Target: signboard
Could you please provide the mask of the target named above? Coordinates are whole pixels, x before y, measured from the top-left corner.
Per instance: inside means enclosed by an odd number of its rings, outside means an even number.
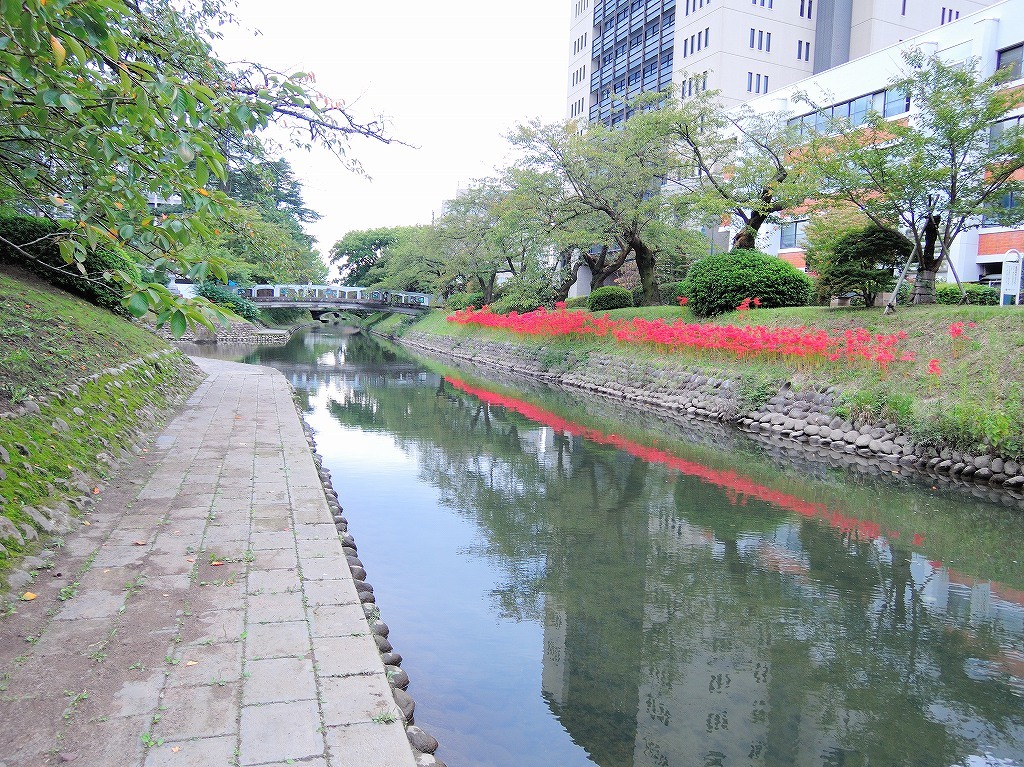
[[[1000,304],[1005,305],[1018,305],[1021,288],[1021,254],[1016,250],[1009,250],[1004,257],[1002,272],[1001,295]]]

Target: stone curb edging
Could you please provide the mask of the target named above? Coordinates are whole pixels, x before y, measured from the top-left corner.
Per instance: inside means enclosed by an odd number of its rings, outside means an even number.
[[[739,378],[725,376],[717,377],[681,366],[662,366],[592,353],[584,361],[563,361],[564,370],[544,364],[544,347],[524,347],[508,342],[438,336],[413,331],[393,340],[416,349],[489,368],[515,373],[538,381],[607,396],[631,405],[651,405],[699,419],[728,423],[749,434],[796,442],[816,451],[824,448],[836,455],[854,456],[888,469],[901,468],[924,475],[993,491],[998,495],[1024,502],[1024,466],[1022,462],[991,455],[976,456],[944,446],[918,442],[892,424],[843,419],[834,412],[836,388],[827,386],[809,387],[797,393],[788,382],[761,408],[749,412],[742,408]]]
[[[359,557],[355,541],[348,529],[348,521],[344,515],[337,493],[333,487],[330,471],[323,466],[323,458],[316,450],[314,432],[302,416],[302,412],[296,402],[296,409],[316,466],[333,520],[340,537],[346,558],[365,616],[385,669],[396,705],[401,712],[406,725],[406,733],[418,767],[446,767],[444,762],[433,755],[439,746],[437,740],[414,724],[415,701],[407,692],[410,681],[407,673],[400,668],[403,658],[388,641],[389,627],[382,621],[372,585],[367,582],[367,574]]]
[[[277,346],[285,345],[297,330],[319,323],[305,323],[281,330],[258,327],[247,322],[233,322],[228,328],[218,327],[214,332],[202,327],[196,330],[189,329],[179,338],[175,338],[167,325],[159,328],[152,325],[145,325],[150,331],[171,343],[217,344],[243,344]]]
[[[82,389],[107,377],[111,378],[103,385],[109,396],[126,387],[139,385],[132,381],[122,382],[119,375],[140,368],[144,369],[143,378],[152,382],[155,377],[150,367],[161,373],[167,365],[177,366],[178,389],[164,382],[150,389],[165,397],[162,405],[145,404],[135,410],[123,433],[126,446],[113,455],[113,445],[104,438],[99,439],[104,451],[97,454],[95,467],[74,466],[68,480],[55,479],[48,484],[50,495],[42,504],[20,506],[20,512],[33,521],[19,526],[0,514],[0,548],[5,540],[15,540],[21,547],[43,535],[58,536],[71,530],[73,516],[85,513],[93,506],[95,493],[100,492],[126,461],[142,453],[143,447],[152,441],[152,426],[162,421],[194,391],[202,376],[192,362],[174,349],[164,349],[75,380],[64,387],[64,391],[24,402],[13,411],[0,414],[0,419],[16,419],[43,415],[47,405],[79,401]],[[45,565],[45,560],[33,555],[26,555],[4,576],[11,594],[32,580],[32,571]],[[71,432],[70,424],[56,416],[51,426],[56,435]],[[29,447],[16,444],[14,457],[29,462],[33,453]],[[12,460],[11,451],[0,444],[0,470]],[[87,413],[77,405],[72,409],[76,416],[85,417]],[[106,479],[101,479],[99,472],[107,473]]]

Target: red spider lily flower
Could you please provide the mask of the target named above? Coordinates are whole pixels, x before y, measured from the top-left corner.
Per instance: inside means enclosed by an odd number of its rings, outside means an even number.
[[[677,301],[680,307],[683,307],[687,305],[688,301],[688,297],[684,296],[679,296],[678,298],[677,296]]]
[[[929,361],[928,374],[939,376],[942,372],[940,367],[939,360],[934,358]]]
[[[964,329],[964,322],[954,322],[949,325],[949,333],[952,338],[956,338],[963,335]]]

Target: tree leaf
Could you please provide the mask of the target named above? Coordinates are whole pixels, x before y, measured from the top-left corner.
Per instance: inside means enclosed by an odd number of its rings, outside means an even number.
[[[67,93],[60,94],[60,102],[69,113],[76,114],[81,111],[81,106],[75,97]]]
[[[187,321],[186,316],[181,309],[178,309],[173,312],[170,322],[171,330],[175,338],[179,338],[184,334],[187,329]]]
[[[132,315],[138,318],[143,317],[149,310],[149,304],[144,293],[135,293],[129,298],[127,308]]]

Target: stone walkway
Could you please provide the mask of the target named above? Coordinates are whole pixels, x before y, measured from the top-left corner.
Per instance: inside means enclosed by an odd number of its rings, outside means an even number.
[[[103,491],[82,529],[67,536],[58,556],[27,587],[39,595],[0,622],[0,767],[31,767],[72,762],[93,767],[182,767],[274,765],[409,767],[416,763],[375,642],[371,635],[285,378],[272,369],[197,359],[209,377],[144,455]]]

